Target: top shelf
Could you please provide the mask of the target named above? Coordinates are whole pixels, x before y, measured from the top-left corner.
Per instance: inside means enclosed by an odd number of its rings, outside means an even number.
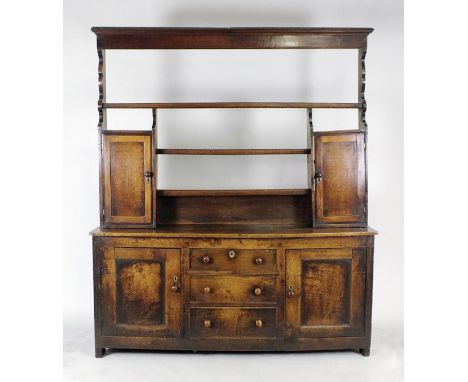
[[[316,108],[347,109],[358,109],[362,107],[362,103],[319,103],[297,102],[185,102],[183,103],[103,103],[103,108],[106,109],[179,109],[214,108]]]
[[[367,37],[374,30],[370,28],[158,28],[136,27],[94,27],[90,29],[97,35],[98,43],[98,49],[356,49],[365,48]]]

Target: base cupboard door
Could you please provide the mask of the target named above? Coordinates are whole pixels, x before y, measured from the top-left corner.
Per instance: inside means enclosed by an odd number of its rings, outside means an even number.
[[[366,249],[320,249],[286,250],[286,336],[294,338],[309,337],[360,336],[364,334],[365,273]]]
[[[102,321],[102,331],[104,335],[141,336],[166,337],[176,337],[180,335],[180,251],[176,249],[132,248],[112,248],[104,248],[101,271]]]

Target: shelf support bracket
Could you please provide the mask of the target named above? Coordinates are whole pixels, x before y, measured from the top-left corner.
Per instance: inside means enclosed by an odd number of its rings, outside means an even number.
[[[97,52],[98,52],[99,63],[98,64],[98,86],[99,90],[98,107],[99,118],[98,127],[100,129],[107,130],[107,115],[104,105],[106,101],[106,79],[105,56],[105,50],[98,48]]]
[[[363,131],[367,131],[367,127],[366,114],[367,107],[365,95],[366,73],[365,61],[367,50],[367,44],[368,43],[364,42],[362,47],[358,51],[358,100],[361,105],[359,109],[359,130]]]

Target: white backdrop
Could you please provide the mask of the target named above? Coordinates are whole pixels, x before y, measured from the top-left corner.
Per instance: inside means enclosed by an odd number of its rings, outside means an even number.
[[[312,1],[308,0],[270,1],[200,1],[176,0],[168,1],[64,0],[64,187],[65,193],[64,226],[64,310],[66,331],[79,321],[92,323],[93,308],[91,242],[88,232],[99,224],[98,206],[97,113],[97,60],[95,35],[89,30],[93,26],[204,26],[208,27],[247,26],[279,26],[375,27],[368,40],[366,97],[368,105],[367,119],[369,126],[369,225],[379,231],[375,245],[374,328],[397,327],[397,336],[402,335],[403,290],[403,9],[401,0]],[[107,56],[108,74],[108,102],[211,101],[315,101],[357,102],[357,56],[355,51],[176,51],[164,52],[142,51],[109,51]],[[229,148],[305,148],[305,110],[180,110],[159,112],[160,147]],[[209,157],[165,157],[160,160],[159,184],[161,188],[306,188],[304,157],[230,157],[213,159]],[[150,129],[151,111],[111,111],[108,116],[109,129]],[[313,116],[317,130],[357,127],[356,111],[317,111]]]

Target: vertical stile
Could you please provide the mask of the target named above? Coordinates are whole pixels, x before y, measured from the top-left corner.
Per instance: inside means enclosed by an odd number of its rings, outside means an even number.
[[[157,142],[158,142],[157,137],[157,109],[153,107],[152,112],[152,148],[151,152],[152,158],[152,164],[153,180],[152,178],[153,184],[152,196],[153,204],[153,226],[156,227],[157,225],[157,181],[158,177],[157,156],[157,151],[158,147]]]
[[[365,205],[364,217],[366,225],[368,221],[368,175],[367,144],[368,131],[368,127],[366,119],[366,115],[367,105],[365,96],[366,74],[365,60],[367,51],[367,38],[365,38],[361,48],[358,51],[358,100],[361,104],[361,106],[358,113],[359,117],[359,130],[364,131],[364,150],[365,172],[365,196],[364,207]]]
[[[308,186],[310,194],[310,201],[311,205],[310,208],[312,228],[314,225],[314,217],[315,189],[314,174],[315,170],[314,161],[315,156],[314,151],[313,128],[313,123],[312,108],[307,108],[307,146],[310,150],[310,154],[307,155],[307,178]]]
[[[363,131],[367,131],[366,113],[367,107],[365,95],[366,76],[365,61],[367,51],[366,42],[364,42],[362,48],[358,49],[358,101],[361,105],[359,109],[358,115],[359,121],[359,129]]]
[[[103,169],[103,148],[102,131],[107,129],[107,112],[103,105],[106,101],[106,78],[105,55],[105,50],[98,48],[98,88],[99,92],[98,105],[98,112],[99,116],[98,125],[98,140],[99,162],[99,198],[100,224],[104,225],[104,202]]]

